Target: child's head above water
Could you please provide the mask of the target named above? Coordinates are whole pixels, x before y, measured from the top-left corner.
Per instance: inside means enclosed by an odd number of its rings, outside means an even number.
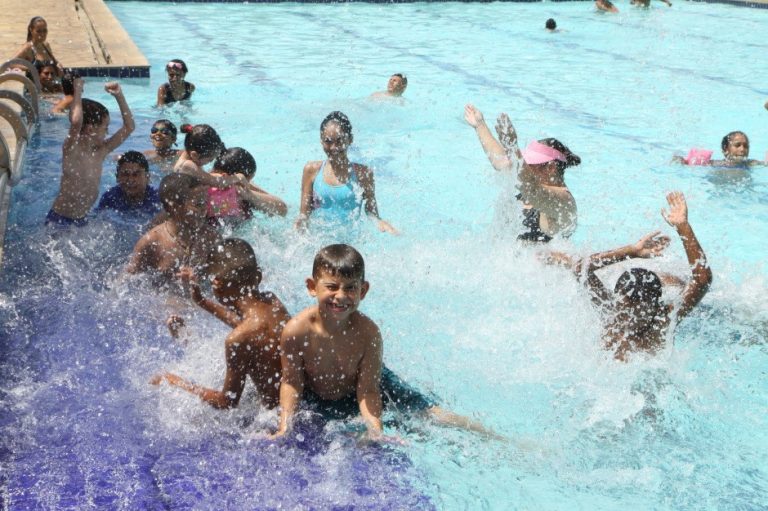
[[[352,126],[347,116],[343,113],[339,111],[334,111],[327,115],[322,122],[320,126],[321,142],[325,151],[328,156],[344,152],[344,154],[353,141]]]
[[[392,95],[398,96],[402,95],[407,87],[408,83],[407,77],[401,73],[394,73],[390,78],[388,82],[387,88],[387,92]]]
[[[84,98],[82,100],[82,126],[81,131],[87,128],[104,128],[105,130],[109,123],[109,111],[104,105],[96,101]]]
[[[252,179],[256,172],[256,163],[252,155],[245,149],[237,147],[233,147],[225,150],[215,161],[213,165],[213,171],[225,173],[229,175],[241,174],[245,176],[248,181]]]
[[[552,31],[556,30],[557,26],[556,22],[554,19],[550,18],[545,22],[545,28]]]
[[[748,158],[749,154],[749,140],[746,134],[741,131],[732,131],[723,137],[721,144],[722,151],[727,160],[739,160]]]
[[[184,142],[184,148],[189,153],[196,152],[200,159],[212,159],[217,157],[224,151],[225,147],[218,134],[211,126],[204,124],[193,125],[189,124],[185,124],[181,126],[181,131],[186,134]]]
[[[249,243],[239,238],[227,238],[218,246],[211,259],[211,272],[214,276],[214,291],[218,294],[228,288],[242,292],[244,288],[258,288],[262,277],[262,272],[259,266],[253,249]]]
[[[189,175],[177,173],[173,173],[164,177],[160,183],[159,192],[159,197],[164,210],[172,216],[177,211],[193,196],[193,191],[200,186],[200,181],[196,178]]]
[[[176,75],[181,75],[182,77],[188,73],[188,68],[184,61],[180,59],[171,59],[166,65],[166,71],[169,76]]]
[[[365,266],[363,257],[357,250],[350,246],[345,244],[334,244],[325,247],[319,251],[315,257],[313,265],[312,274],[313,278],[318,279],[324,273],[336,277],[341,277],[346,279],[365,280]]]
[[[132,200],[140,200],[144,198],[149,181],[149,166],[146,157],[141,153],[137,151],[128,151],[121,155],[117,162],[116,176],[118,185],[125,195]]]
[[[564,173],[566,168],[580,165],[581,161],[579,156],[575,155],[570,149],[557,139],[553,138],[547,138],[536,141],[536,143],[547,147],[537,151],[536,144],[532,143],[523,151],[523,155],[526,162],[530,165],[542,164],[554,161],[560,173]],[[547,148],[554,149],[554,152],[545,150]]]
[[[651,305],[659,305],[662,294],[662,284],[660,279],[657,274],[649,270],[642,268],[633,268],[622,273],[616,283],[614,290],[615,294],[634,303],[643,303]]]

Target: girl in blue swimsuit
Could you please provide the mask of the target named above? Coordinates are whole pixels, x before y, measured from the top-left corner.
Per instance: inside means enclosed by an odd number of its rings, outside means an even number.
[[[303,171],[300,205],[300,215],[296,222],[297,228],[305,228],[311,216],[333,224],[345,224],[358,218],[362,211],[375,220],[380,231],[385,232],[398,233],[393,226],[379,217],[376,199],[373,172],[366,166],[348,161],[347,150],[353,141],[352,126],[346,115],[338,111],[333,111],[323,120],[320,127],[321,142],[328,159],[321,161],[311,161],[306,164]]]

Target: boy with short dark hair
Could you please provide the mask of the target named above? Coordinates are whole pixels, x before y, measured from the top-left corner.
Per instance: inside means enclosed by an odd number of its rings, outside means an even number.
[[[400,73],[395,73],[389,78],[386,91],[379,91],[372,94],[372,98],[401,97],[406,89],[407,87],[408,81],[406,76]]]
[[[278,347],[283,326],[291,317],[282,303],[273,293],[258,291],[262,274],[251,246],[243,240],[231,238],[226,240],[212,256],[210,272],[213,276],[212,289],[218,303],[204,297],[191,270],[187,268],[181,269],[180,276],[189,287],[192,298],[196,304],[233,328],[225,342],[226,374],[222,390],[216,390],[196,385],[173,373],[163,373],[149,380],[153,384],[160,384],[163,380],[200,397],[203,401],[216,408],[237,407],[248,375],[258,388],[262,403],[271,408],[278,404],[278,392],[280,380],[281,364]],[[182,323],[177,319],[176,329]]]
[[[383,341],[376,323],[356,309],[369,290],[369,284],[364,277],[364,261],[360,253],[349,245],[338,244],[324,247],[315,257],[312,274],[306,281],[308,292],[317,299],[317,303],[301,312],[287,323],[281,335],[282,382],[280,388],[280,425],[273,438],[281,437],[290,431],[292,418],[302,399],[329,416],[340,418],[353,415],[355,407],[366,424],[368,439],[384,439],[381,420],[382,405],[401,406],[409,412],[426,412],[439,422],[495,436],[477,423],[437,407],[436,403],[408,386],[382,365]]]
[[[99,210],[110,209],[123,212],[142,212],[150,215],[154,215],[160,212],[160,202],[158,192],[149,183],[150,178],[148,161],[144,155],[137,151],[128,151],[118,158],[116,174],[117,185],[111,188],[103,194],[96,209]]]
[[[164,177],[160,184],[159,197],[168,218],[145,234],[135,245],[131,259],[126,269],[128,273],[148,272],[161,276],[166,283],[174,282],[176,274],[183,267],[192,267],[197,274],[205,272],[212,254],[221,241],[220,235],[206,223],[207,187],[191,176],[175,173]]]
[[[82,98],[83,80],[77,77],[74,81],[74,95],[69,114],[71,126],[62,148],[62,172],[59,192],[46,218],[46,223],[54,223],[64,225],[85,225],[87,215],[98,197],[103,161],[107,154],[116,149],[130,134],[134,129],[133,117],[119,84],[115,82],[105,84],[105,90],[116,98],[123,120],[123,126],[108,139],[109,111],[98,102]]]

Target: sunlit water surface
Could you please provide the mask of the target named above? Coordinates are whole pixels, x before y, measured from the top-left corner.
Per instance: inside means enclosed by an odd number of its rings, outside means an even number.
[[[125,149],[146,149],[154,118],[213,124],[228,145],[249,148],[259,164],[255,182],[289,202],[289,219],[256,218],[236,233],[253,243],[265,274],[264,287],[278,293],[293,314],[312,303],[303,286],[317,248],[337,238],[353,242],[365,256],[371,291],[361,307],[384,331],[386,364],[410,383],[439,397],[444,406],[473,417],[513,440],[507,445],[412,418],[389,430],[408,440],[404,448],[357,448],[354,424],[313,425],[285,444],[275,445],[255,438],[276,423],[275,413],[260,409],[251,391],[235,411],[214,411],[186,393],[146,384],[152,374],[168,368],[209,387],[222,384],[224,325],[187,305],[171,304],[139,283],[116,280],[141,229],[134,222],[112,217],[93,218],[89,227],[76,231],[45,229],[41,225],[57,188],[65,118],[45,118],[30,149],[24,181],[15,190],[0,291],[0,500],[7,509],[762,509],[768,506],[768,400],[766,390],[768,310],[764,256],[768,227],[766,169],[735,177],[720,171],[670,165],[671,156],[695,146],[718,150],[721,136],[737,128],[751,135],[752,156],[762,159],[768,146],[764,102],[768,97],[765,29],[768,11],[679,2],[642,11],[621,3],[619,16],[595,15],[590,4],[233,5],[114,2],[109,5],[151,61],[153,79],[122,82],[138,124]],[[639,356],[622,365],[601,349],[599,319],[582,289],[568,273],[539,264],[536,247],[520,246],[512,180],[495,174],[462,116],[463,105],[472,100],[491,122],[503,110],[514,119],[522,141],[555,135],[582,157],[584,163],[566,174],[579,206],[579,227],[572,239],[552,246],[580,254],[631,242],[652,229],[672,234],[659,214],[667,190],[681,189],[688,198],[692,223],[710,259],[715,281],[699,309],[678,327],[673,346],[652,358]],[[322,233],[300,236],[293,231],[303,162],[322,158],[317,126],[328,111],[347,112],[355,129],[354,159],[374,166],[381,215],[404,232],[400,237],[385,236],[366,224],[357,234]],[[198,89],[191,104],[159,111],[152,107],[169,58],[183,58]],[[394,72],[405,72],[410,84],[402,102],[373,102],[367,98]],[[190,326],[187,347],[172,343],[163,325],[170,310],[184,313]],[[687,268],[680,241],[675,240],[665,256],[647,265],[684,276]],[[115,130],[120,116],[98,80],[88,81],[85,94],[109,105]],[[106,162],[103,189],[114,184],[113,163]],[[543,23],[554,16],[563,31],[546,34]]]

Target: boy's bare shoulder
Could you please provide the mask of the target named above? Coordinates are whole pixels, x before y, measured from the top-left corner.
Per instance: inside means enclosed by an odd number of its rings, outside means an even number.
[[[370,318],[364,314],[356,310],[350,317],[350,321],[352,328],[367,339],[371,339],[380,336],[380,330],[377,324]]]

